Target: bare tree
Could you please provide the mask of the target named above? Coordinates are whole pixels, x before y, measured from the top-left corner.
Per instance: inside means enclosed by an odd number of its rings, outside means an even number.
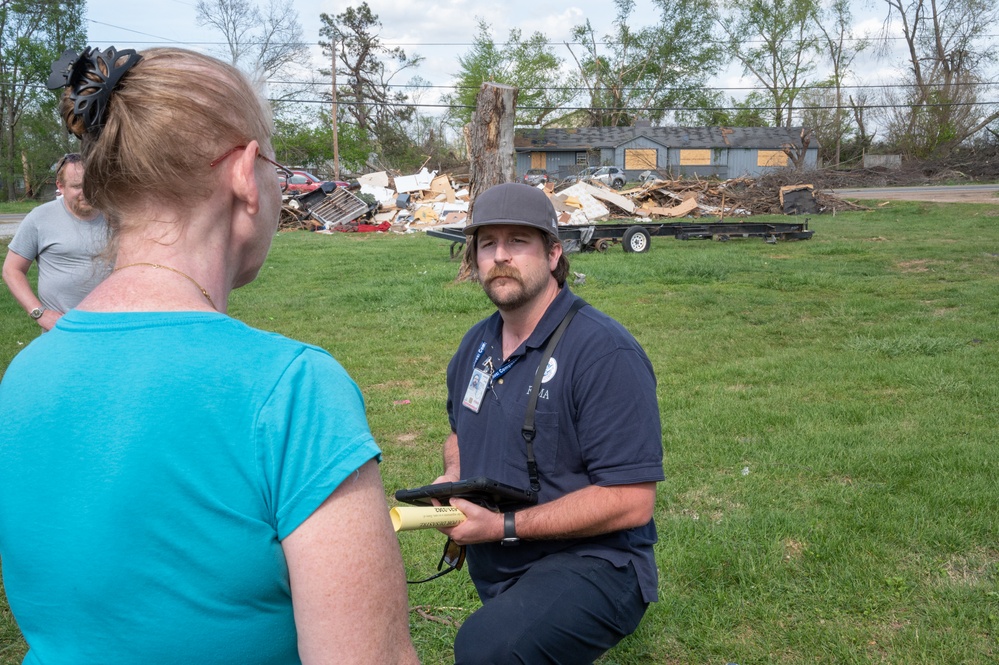
[[[814,134],[811,128],[801,128],[800,133],[800,143],[789,141],[782,144],[781,149],[789,158],[796,170],[803,170],[809,146]]]
[[[849,104],[854,123],[857,131],[857,148],[862,155],[874,142],[877,132],[869,133],[867,119],[867,113],[869,109],[869,101],[867,92],[859,92],[856,97],[849,95]]]
[[[393,80],[403,72],[416,66],[424,59],[419,55],[408,56],[402,48],[386,46],[379,37],[381,22],[365,1],[357,7],[348,7],[339,15],[319,14],[322,25],[320,35],[327,40],[319,43],[326,55],[334,60],[338,75],[346,75],[346,85],[337,84],[338,105],[345,110],[346,120],[376,144],[383,157],[400,164],[410,161],[414,144],[406,132],[407,126],[417,112],[405,90],[394,90]]]
[[[335,17],[324,13],[319,16],[323,24],[319,34],[329,40],[320,44],[326,54],[333,54],[337,62],[338,73],[345,73],[348,80],[344,90],[338,94],[362,132],[381,125],[392,125],[391,119],[397,115],[405,119],[412,115],[414,109],[406,104],[406,93],[392,91],[392,81],[403,71],[417,66],[423,59],[420,55],[409,56],[399,47],[391,48],[384,45],[378,33],[381,27],[380,19],[373,13],[365,1],[358,8],[350,7]]]
[[[304,42],[297,12],[291,3],[272,0],[263,9],[249,0],[199,0],[196,7],[198,25],[214,27],[223,34],[227,44],[227,53],[232,64],[251,75],[265,80],[273,77],[290,64],[308,59],[308,48]]]
[[[889,135],[910,155],[919,157],[944,156],[961,143],[999,118],[999,109],[979,103],[977,89],[984,82],[983,72],[986,65],[996,60],[999,46],[988,38],[999,20],[999,6],[992,0],[883,0],[889,9],[883,24],[884,45],[893,26],[900,25],[907,50],[907,77],[911,85],[910,93],[892,98],[886,121]]]
[[[835,81],[831,79],[806,90],[799,96],[799,112],[803,126],[811,128],[820,145],[819,156],[824,164],[835,165],[839,163],[842,139],[851,129],[849,116],[843,117],[848,112],[837,98],[838,91],[835,85]]]
[[[835,93],[835,109],[833,119],[834,148],[831,162],[835,167],[840,161],[842,144],[849,116],[848,110],[844,107],[843,92],[843,83],[856,56],[869,47],[869,43],[865,38],[856,39],[851,31],[852,17],[849,0],[834,0],[824,12],[816,13],[815,20],[822,34],[820,42],[831,67],[830,83]]]

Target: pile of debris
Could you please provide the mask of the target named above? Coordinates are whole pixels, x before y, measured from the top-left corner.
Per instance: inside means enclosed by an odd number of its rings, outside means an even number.
[[[362,175],[358,179],[361,194],[372,196],[378,205],[378,211],[373,214],[374,221],[379,224],[388,223],[392,231],[403,233],[441,225],[464,225],[470,206],[470,193],[468,177],[442,174],[422,168],[418,173],[410,175],[391,175],[386,171]]]
[[[559,214],[559,223],[563,225],[585,225],[597,221],[621,218],[650,220],[710,217],[720,219],[768,214],[811,214],[844,209],[857,209],[855,205],[826,193],[818,192],[811,183],[762,182],[758,179],[741,178],[727,181],[649,179],[640,186],[624,190],[614,190],[599,181],[575,183],[565,189],[556,191],[551,185],[543,185]]]
[[[723,181],[696,179],[674,180],[648,179],[640,186],[625,190],[613,191],[601,182],[576,183],[561,191],[549,193],[558,209],[560,201],[572,205],[579,199],[580,189],[607,206],[606,217],[587,215],[588,220],[561,222],[568,224],[585,223],[602,219],[623,217],[648,219],[713,217],[719,219],[757,215],[808,214],[863,208],[821,190],[808,179],[802,178],[812,174],[794,171],[778,172],[755,178],[742,177]]]
[[[559,191],[553,183],[540,185],[549,195],[563,225],[588,225],[595,221],[619,219],[640,219],[649,220],[711,217],[719,220],[759,215],[810,214],[863,208],[822,190],[828,186],[818,171],[803,172],[787,169],[755,178],[737,178],[724,181],[696,179],[674,180],[648,179],[639,186],[625,190],[615,190],[598,181],[577,182]],[[346,231],[388,231],[404,233],[449,226],[464,226],[470,210],[470,191],[468,175],[439,174],[424,168],[415,174],[405,175],[383,171],[360,176],[350,191],[325,183],[323,187],[308,194],[286,198],[281,227],[285,229],[302,229],[327,233]]]
[[[464,225],[469,209],[469,195],[468,178],[437,174],[424,168],[418,174],[393,176],[386,172],[371,173],[359,177],[350,190],[328,183],[307,194],[285,196],[280,225],[281,230],[308,230],[322,233],[388,231],[403,233],[423,228],[449,224]]]

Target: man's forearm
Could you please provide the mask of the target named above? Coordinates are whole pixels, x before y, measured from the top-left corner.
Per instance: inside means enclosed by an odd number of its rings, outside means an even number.
[[[656,483],[642,483],[638,484],[606,487],[600,486],[588,486],[550,502],[518,511],[516,518],[516,530],[519,537],[527,539],[558,539],[594,536],[644,525],[651,519],[654,511],[656,492]]]
[[[516,534],[519,538],[531,540],[563,539],[595,536],[645,525],[652,519],[656,496],[656,482],[607,487],[597,486],[584,487],[551,502],[518,510],[515,517]],[[460,544],[471,544],[497,541],[504,537],[503,516],[463,499],[452,498],[450,504],[466,514],[466,520],[457,526],[440,530],[453,538]]]
[[[2,277],[15,300],[29,313],[38,308],[45,310],[40,318],[36,319],[36,323],[46,331],[51,330],[63,313],[51,309],[47,309],[33,291],[27,278],[27,274],[32,262],[9,250],[2,269]]]
[[[457,433],[452,432],[447,438],[443,446],[443,458],[444,470],[441,476],[446,476],[455,480],[460,479],[460,458]]]
[[[2,274],[3,279],[13,297],[27,313],[36,308],[43,307],[41,302],[32,289],[26,274],[5,262]]]

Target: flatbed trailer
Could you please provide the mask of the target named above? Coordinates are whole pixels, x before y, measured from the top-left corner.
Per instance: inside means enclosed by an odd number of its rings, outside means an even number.
[[[649,250],[652,236],[670,236],[679,240],[708,239],[723,241],[739,238],[760,238],[771,245],[779,240],[799,240],[810,239],[814,232],[808,229],[808,218],[803,222],[725,222],[721,221],[704,223],[688,222],[652,222],[604,223],[580,226],[558,226],[558,236],[568,251],[605,251],[613,244],[621,243],[625,252],[643,253]],[[460,246],[465,243],[466,237],[461,226],[444,226],[425,231],[429,235],[451,241],[450,255],[454,259]]]

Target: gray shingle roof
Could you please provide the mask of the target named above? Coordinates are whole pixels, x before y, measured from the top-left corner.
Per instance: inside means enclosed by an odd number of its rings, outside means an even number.
[[[639,137],[644,137],[668,147],[685,148],[707,148],[724,147],[770,149],[779,149],[783,143],[801,144],[801,128],[745,127],[596,127],[571,129],[527,129],[515,130],[515,147],[517,151],[578,150],[613,148]],[[813,136],[810,147],[814,147],[816,143]]]

